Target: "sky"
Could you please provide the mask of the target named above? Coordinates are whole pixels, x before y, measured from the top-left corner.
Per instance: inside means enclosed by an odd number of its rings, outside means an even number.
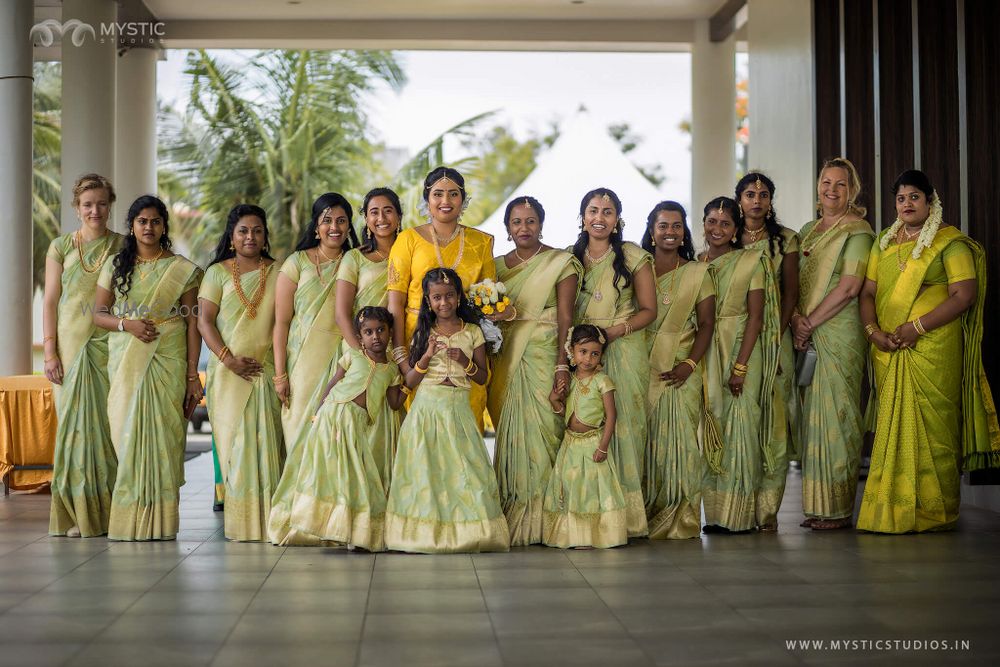
[[[499,109],[495,122],[509,126],[519,139],[547,131],[552,122],[571,117],[582,104],[599,127],[626,122],[643,141],[628,157],[640,165],[661,164],[666,180],[660,188],[662,196],[687,203],[691,193],[690,139],[678,126],[691,115],[690,55],[686,53],[471,52],[399,51],[398,55],[409,82],[399,93],[382,86],[371,97],[367,110],[374,134],[390,147],[403,147],[413,154],[445,130],[474,115]],[[167,51],[167,59],[158,63],[158,94],[163,101],[181,105],[188,94],[183,73],[184,51]]]

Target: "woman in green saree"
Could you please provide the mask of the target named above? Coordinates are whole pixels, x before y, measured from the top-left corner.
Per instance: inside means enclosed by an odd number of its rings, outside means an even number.
[[[695,251],[684,208],[678,202],[664,201],[656,205],[648,216],[642,248],[654,255],[654,271],[657,277],[657,318],[645,333],[650,362],[647,399],[648,431],[644,485],[650,539],[678,539],[699,537],[701,530],[702,485],[705,469],[698,433],[704,408],[703,359],[711,341],[715,322],[715,288],[707,263],[695,261]]]
[[[108,401],[109,421],[118,464],[110,515],[108,539],[124,541],[174,540],[179,526],[179,490],[184,481],[184,456],[188,417],[203,396],[197,365],[201,342],[197,327],[197,291],[203,273],[199,267],[171,251],[168,210],[161,200],[146,194],[133,202],[127,215],[128,230],[121,251],[103,269],[98,283],[94,324],[109,332],[109,374],[112,379]]]
[[[820,173],[817,186],[821,217],[802,227],[799,304],[792,321],[796,348],[803,350],[811,344],[817,355],[815,371],[810,385],[798,388],[801,401],[802,493],[805,521],[800,525],[818,530],[836,529],[850,526],[855,502],[863,433],[863,422],[860,406],[861,385],[866,365],[867,348],[860,320],[857,297],[862,287],[874,234],[869,224],[864,220],[865,209],[854,202],[862,187],[853,164],[844,158],[836,158],[825,163]]]
[[[775,185],[771,179],[759,172],[751,172],[741,178],[735,187],[735,196],[739,206],[738,231],[737,236],[743,248],[761,250],[772,263],[773,272],[780,289],[780,349],[777,375],[774,384],[773,408],[774,412],[774,430],[763,445],[769,450],[757,495],[756,507],[758,527],[764,531],[777,531],[777,514],[783,499],[790,457],[799,460],[798,433],[799,427],[797,389],[795,382],[795,367],[794,344],[789,324],[799,300],[799,236],[793,231],[779,224],[773,204]]]
[[[365,221],[360,246],[347,252],[338,271],[335,303],[337,323],[343,335],[342,353],[347,352],[346,346],[360,351],[359,339],[354,332],[355,315],[367,306],[386,307],[388,303],[387,284],[387,260],[400,228],[402,209],[398,195],[390,188],[381,187],[370,190],[365,196],[361,210]],[[400,422],[400,410],[378,411],[375,418],[378,423],[371,431],[391,436],[374,438],[370,442],[373,456],[382,475],[381,478],[388,492]],[[387,423],[380,422],[387,418]]]
[[[46,376],[53,384],[57,415],[51,494],[49,534],[90,537],[107,534],[117,463],[108,423],[107,398],[109,389],[107,333],[96,328],[93,322],[93,306],[98,278],[107,259],[118,250],[122,236],[107,228],[110,206],[116,198],[110,181],[98,174],[86,174],[76,181],[73,190],[73,206],[81,222],[81,229],[58,237],[50,243],[46,257],[43,317],[43,340]]]
[[[314,201],[311,222],[303,232],[294,252],[285,260],[278,274],[275,298],[275,321],[273,335],[275,374],[274,386],[282,406],[281,416],[284,441],[289,454],[293,453],[297,441],[308,428],[310,419],[316,412],[327,383],[333,375],[342,337],[341,330],[335,320],[335,287],[337,273],[345,253],[358,244],[351,223],[353,212],[347,200],[338,193],[325,193]]]
[[[954,227],[943,225],[941,202],[925,173],[908,169],[893,184],[898,219],[880,235],[870,254],[860,308],[866,334],[873,344],[872,359],[877,400],[877,419],[870,471],[865,487],[857,527],[862,530],[883,533],[919,532],[952,529],[958,520],[960,500],[960,470],[970,471],[1000,465],[1000,427],[981,359],[986,257],[980,245]]]
[[[707,249],[699,258],[709,264],[716,283],[716,315],[714,335],[707,355],[705,383],[711,426],[721,437],[721,450],[714,443],[706,441],[705,448],[709,464],[703,487],[706,533],[745,532],[757,526],[756,500],[763,471],[775,464],[766,445],[772,428],[773,385],[777,367],[778,345],[778,290],[773,275],[771,262],[762,249],[741,249],[737,233],[737,203],[726,197],[716,197],[705,206],[703,219]]]
[[[239,204],[230,211],[225,229],[199,291],[199,330],[213,356],[210,360],[207,373],[208,407],[225,488],[225,534],[228,539],[239,541],[266,541],[271,498],[279,479],[284,449],[280,419],[280,404],[274,387],[272,341],[277,274],[269,254],[265,211],[256,205]]]
[[[605,371],[616,387],[615,398],[618,416],[610,451],[627,501],[628,537],[646,536],[648,532],[642,489],[642,478],[647,438],[645,399],[648,387],[648,355],[643,331],[656,317],[656,289],[651,256],[635,244],[622,241],[621,201],[614,192],[606,188],[599,188],[585,194],[580,205],[581,232],[571,251],[584,267],[584,278],[576,305],[575,323],[594,324],[608,331],[608,343],[604,357]]]
[[[548,398],[558,379],[569,385],[569,365],[562,345],[572,324],[575,303],[582,267],[570,253],[541,244],[545,210],[533,197],[519,197],[509,202],[503,219],[516,249],[495,259],[497,279],[505,284],[513,306],[491,317],[501,323],[504,340],[499,356],[495,357],[487,404],[496,432],[494,468],[498,481],[501,501],[510,531],[511,546],[522,546],[541,543],[544,495],[564,431],[561,415],[553,414]]]

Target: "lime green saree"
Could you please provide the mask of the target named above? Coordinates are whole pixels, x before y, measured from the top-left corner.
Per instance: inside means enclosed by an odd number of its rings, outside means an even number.
[[[951,226],[940,228],[930,246],[916,259],[910,257],[914,241],[889,245],[884,252],[876,242],[869,258],[866,276],[877,284],[875,303],[879,329],[890,332],[900,325],[930,312],[948,298],[948,284],[976,278],[978,285],[976,303],[960,317],[919,337],[914,347],[887,353],[871,348],[877,400],[877,419],[871,464],[857,524],[859,529],[887,534],[951,529],[958,519],[960,500],[960,471],[1000,466],[1000,426],[980,357],[986,280],[984,253],[980,245]],[[901,271],[899,253],[904,253],[905,269]]]
[[[562,418],[554,413],[548,401],[560,343],[558,339],[556,285],[567,277],[582,275],[582,267],[571,253],[550,249],[513,268],[507,268],[503,255],[495,259],[498,280],[504,283],[517,312],[517,320],[501,324],[504,340],[499,356],[494,357],[487,404],[496,432],[496,444],[494,466],[499,486],[501,502],[510,530],[512,547],[540,543],[542,539],[542,502],[563,433]]]
[[[616,385],[615,400],[618,416],[609,452],[614,459],[627,504],[628,536],[633,537],[648,535],[648,529],[642,492],[642,470],[647,440],[646,399],[649,362],[644,331],[637,331],[629,335],[616,339],[608,345],[603,358],[604,370]],[[582,288],[576,303],[576,322],[597,325],[604,328],[620,324],[635,312],[634,285],[616,287],[614,283],[613,252],[586,268]],[[623,245],[627,269],[633,274],[645,265],[652,265],[652,256],[634,244],[626,241]]]
[[[858,299],[852,299],[841,311],[814,330],[811,340],[817,354],[816,369],[811,384],[800,388],[800,441],[802,452],[802,490],[803,512],[807,517],[831,520],[850,518],[853,514],[863,438],[863,421],[860,408],[861,385],[866,366],[867,346],[860,317]],[[806,316],[813,311],[846,275],[864,278],[874,235],[869,223],[862,220],[843,224],[827,236],[817,235],[820,240],[800,260],[800,290],[799,311]],[[817,223],[813,221],[802,228],[803,238],[807,238]]]
[[[279,480],[284,450],[280,417],[280,407],[273,383],[274,370],[272,340],[275,289],[278,272],[273,265],[266,267],[266,290],[255,317],[251,318],[236,293],[231,274],[223,262],[208,267],[198,297],[219,305],[216,325],[225,343],[234,355],[252,357],[264,366],[263,373],[250,383],[232,372],[212,356],[207,373],[208,408],[225,487],[225,534],[228,539],[240,541],[266,541],[271,498]],[[260,269],[241,275],[244,294],[253,294],[260,282]]]
[[[96,328],[93,322],[93,311],[97,281],[100,274],[102,256],[105,265],[109,264],[123,237],[110,231],[106,236],[87,243],[78,252],[72,234],[61,235],[51,242],[46,256],[62,265],[61,295],[57,311],[57,344],[64,371],[63,384],[54,386],[57,415],[57,427],[53,465],[49,534],[64,536],[69,529],[77,527],[84,538],[107,533],[117,464],[108,423],[107,398],[109,389],[107,332]],[[81,253],[86,269],[80,264]]]
[[[108,539],[127,541],[174,539],[179,527],[179,490],[184,481],[184,458],[187,422],[182,410],[186,392],[187,342],[187,323],[178,308],[182,294],[199,286],[202,270],[180,255],[155,261],[144,275],[134,269],[130,291],[124,296],[116,292],[113,314],[130,319],[144,318],[142,309],[148,309],[148,317],[157,323],[159,335],[152,343],[144,343],[130,333],[114,331],[109,336],[109,375],[113,379],[107,400],[112,438],[119,462],[112,501]],[[113,269],[109,261],[97,284],[112,292]]]

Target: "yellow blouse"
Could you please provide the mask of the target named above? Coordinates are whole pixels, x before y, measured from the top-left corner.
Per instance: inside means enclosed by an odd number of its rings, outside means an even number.
[[[609,376],[602,372],[596,372],[588,382],[583,382],[577,378],[575,372],[571,378],[571,384],[565,411],[565,424],[569,424],[571,417],[575,415],[580,422],[589,427],[596,429],[604,425],[605,419],[605,413],[603,395],[615,389],[615,385]]]
[[[471,387],[471,381],[462,364],[449,358],[445,350],[440,350],[432,357],[421,384],[441,384],[447,379],[456,387],[467,389]],[[472,360],[474,350],[486,343],[479,325],[466,323],[461,330],[449,336],[432,329],[431,338],[442,338],[449,347],[455,347],[461,349]]]

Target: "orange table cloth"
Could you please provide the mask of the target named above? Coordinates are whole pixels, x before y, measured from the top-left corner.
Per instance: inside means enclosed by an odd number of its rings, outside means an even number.
[[[53,460],[57,418],[52,386],[48,379],[43,375],[0,376],[0,478],[10,473],[8,482],[11,489],[20,490],[34,489],[52,481],[52,470],[14,470],[14,465],[52,465]]]

